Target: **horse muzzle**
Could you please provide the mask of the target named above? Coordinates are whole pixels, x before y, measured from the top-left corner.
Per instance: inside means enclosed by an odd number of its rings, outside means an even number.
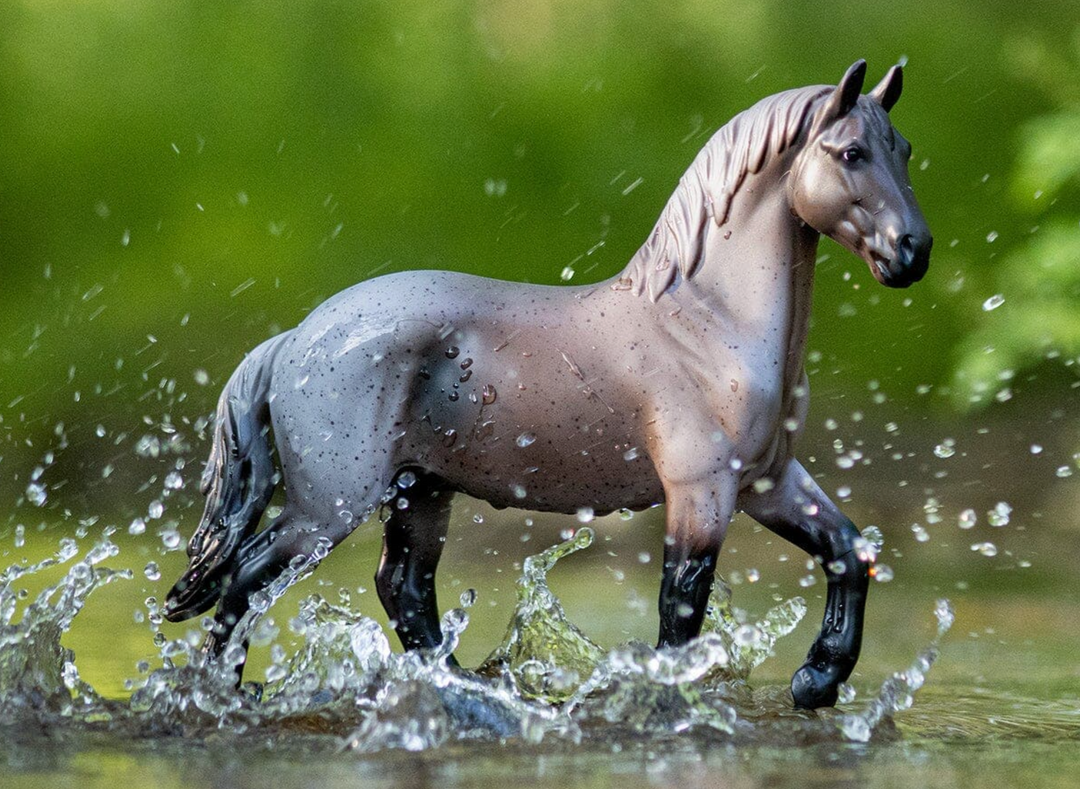
[[[922,279],[928,270],[933,239],[930,235],[920,236],[905,234],[898,241],[895,255],[889,262],[876,257],[872,262],[871,269],[876,279],[886,286],[896,288],[905,288]]]

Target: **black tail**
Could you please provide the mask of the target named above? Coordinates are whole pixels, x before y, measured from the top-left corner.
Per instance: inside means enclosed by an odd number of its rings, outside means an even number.
[[[276,486],[276,478],[269,435],[270,415],[268,398],[274,357],[282,342],[290,333],[284,333],[265,342],[249,353],[233,374],[219,397],[213,445],[201,482],[201,491],[207,498],[203,519],[188,544],[189,567],[173,587],[165,601],[164,616],[171,621],[181,621],[203,613],[215,605],[232,570],[237,551],[245,540],[253,534]]]

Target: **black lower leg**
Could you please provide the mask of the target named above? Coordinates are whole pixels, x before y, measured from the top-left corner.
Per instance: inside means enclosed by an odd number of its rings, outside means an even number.
[[[438,489],[436,477],[419,474],[417,482],[402,493],[409,499],[406,509],[394,509],[385,525],[383,555],[376,577],[376,588],[380,599],[405,649],[432,648],[442,643],[442,635],[435,586],[435,574],[444,544],[450,512],[450,495]]]
[[[715,569],[717,552],[713,549],[693,551],[684,546],[666,546],[659,603],[660,623],[659,647],[675,646],[684,644],[699,634],[707,606]]]
[[[826,564],[826,572],[828,583],[826,603],[821,632],[809,650],[806,661],[793,677],[792,691],[796,707],[812,709],[836,704],[838,696],[838,685],[849,677],[858,659],[861,647],[864,612],[869,580],[869,563],[859,558],[857,551],[851,549]]]
[[[249,595],[264,589],[287,569],[291,560],[302,550],[298,544],[295,550],[285,550],[284,525],[279,521],[252,538],[238,551],[235,571],[222,582],[224,592],[217,605],[213,626],[202,644],[202,652],[214,661],[220,659],[231,642],[233,633],[240,621],[250,608]],[[238,686],[244,668],[249,643],[246,639],[239,644],[244,651],[236,665]]]

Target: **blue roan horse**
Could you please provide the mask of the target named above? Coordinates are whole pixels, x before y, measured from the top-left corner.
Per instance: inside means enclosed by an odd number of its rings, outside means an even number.
[[[823,628],[791,683],[796,706],[833,705],[859,654],[869,566],[854,548],[859,533],[793,456],[809,402],[803,362],[818,239],[825,233],[865,260],[876,280],[889,287],[907,287],[926,273],[932,240],[907,178],[910,144],[893,129],[888,113],[901,94],[901,69],[895,66],[875,89],[863,97],[864,61],[849,68],[839,85],[795,89],[766,98],[717,131],[686,172],[647,241],[617,278],[576,288],[528,285],[440,271],[403,272],[363,282],[327,300],[296,328],[260,344],[240,365],[221,394],[212,451],[203,479],[206,512],[189,545],[190,566],[168,596],[165,615],[176,622],[218,607],[206,650],[219,655],[253,594],[279,576],[293,560],[339,543],[380,506],[392,485],[406,488],[407,508],[390,507],[376,582],[379,595],[406,649],[432,647],[441,641],[434,577],[447,532],[451,493],[461,492],[494,504],[567,514],[589,507],[598,514],[666,502],[667,531],[660,596],[660,646],[681,644],[698,635],[720,547],[734,511],[741,510],[822,562],[829,583]],[[287,502],[280,516],[260,532],[255,531],[278,479],[285,480]],[[273,463],[271,440],[278,451],[280,478]]]

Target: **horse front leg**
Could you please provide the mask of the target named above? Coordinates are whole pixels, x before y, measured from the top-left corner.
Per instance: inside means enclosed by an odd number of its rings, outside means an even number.
[[[827,580],[827,595],[822,627],[808,654],[806,661],[793,677],[791,686],[796,707],[811,709],[835,705],[838,695],[838,685],[849,677],[859,657],[869,576],[869,561],[857,551],[858,529],[834,504],[797,460],[791,458],[773,488],[766,493],[746,492],[740,500],[741,508],[761,524],[817,559],[823,564]]]
[[[718,555],[734,510],[736,483],[728,474],[719,474],[706,480],[690,484],[664,485],[667,504],[667,519],[663,571],[659,600],[660,625],[658,647],[676,646],[684,644],[699,634],[708,602]]]

